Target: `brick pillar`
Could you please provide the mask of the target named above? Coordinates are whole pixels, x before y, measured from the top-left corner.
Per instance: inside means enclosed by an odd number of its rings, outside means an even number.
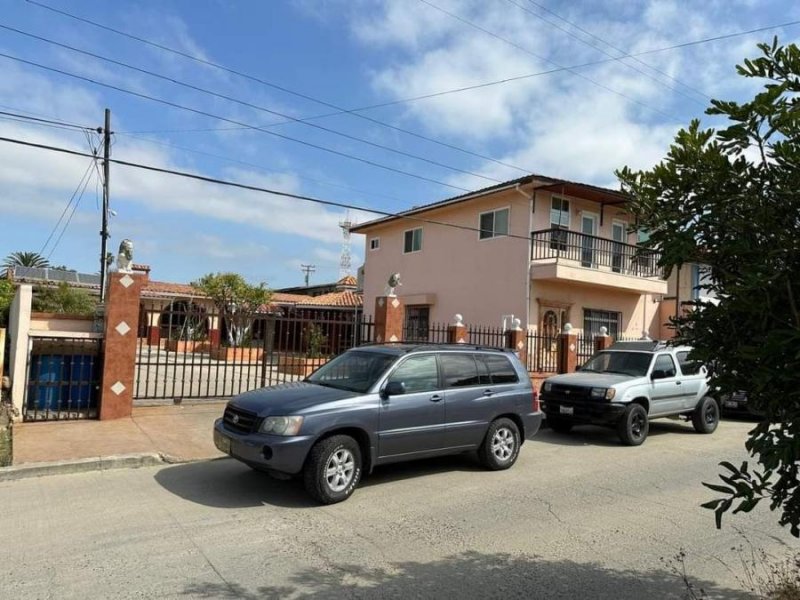
[[[526,347],[527,337],[526,332],[520,327],[521,323],[519,319],[513,319],[512,324],[512,328],[505,331],[506,347],[515,351],[524,365],[527,365],[527,352]]]
[[[454,323],[448,327],[448,343],[453,344],[460,344],[467,343],[468,339],[468,333],[467,328],[463,323],[462,319],[463,319],[462,315],[456,313]]]
[[[208,339],[212,347],[216,347],[220,346],[221,342],[221,336],[220,321],[221,317],[218,315],[212,315],[209,319],[209,324]]]
[[[578,359],[577,352],[577,335],[573,333],[571,326],[565,326],[563,333],[559,334],[558,339],[558,373],[570,373],[576,371]]]
[[[375,342],[380,343],[402,341],[405,316],[405,309],[400,299],[396,297],[382,296],[376,297],[375,312]]]
[[[109,273],[104,332],[105,337],[101,394],[100,399],[100,420],[130,416],[132,411],[137,335],[137,326],[139,314],[140,293],[144,283],[144,275],[120,273]]]
[[[613,338],[604,332],[599,335],[595,336],[594,341],[595,352],[599,352],[605,350],[610,347],[613,342]],[[601,328],[601,330],[605,328]]]

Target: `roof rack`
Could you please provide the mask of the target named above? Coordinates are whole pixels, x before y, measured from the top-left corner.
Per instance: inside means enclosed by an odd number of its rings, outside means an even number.
[[[431,342],[425,341],[388,341],[384,342],[372,342],[364,343],[358,346],[359,348],[373,346],[409,346],[409,352],[417,350],[429,349],[432,346],[449,349],[484,351],[513,352],[513,349],[493,346],[486,346],[463,343]]]
[[[610,345],[609,350],[617,350],[622,349],[644,351],[654,351],[663,349],[667,347],[667,343],[663,341],[646,339],[641,340],[616,341]]]

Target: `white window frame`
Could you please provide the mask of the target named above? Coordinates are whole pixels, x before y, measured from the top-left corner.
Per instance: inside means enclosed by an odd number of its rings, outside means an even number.
[[[380,237],[373,237],[375,238],[370,238],[369,243],[369,249],[370,251],[379,250],[380,248]]]
[[[410,254],[420,252],[422,251],[423,239],[423,227],[418,227],[403,231],[403,254]],[[409,232],[412,232],[419,230],[420,234],[420,242],[418,251],[413,249],[413,232],[412,234],[412,249],[407,252],[405,245],[406,234]]]
[[[500,238],[507,237],[510,235],[511,223],[511,213],[510,206],[500,207],[479,213],[478,222],[478,236],[479,241],[485,241]],[[507,211],[508,215],[507,221],[508,231],[504,234],[497,234],[494,229],[492,231],[492,235],[485,237],[481,237],[483,230],[481,226],[482,217],[487,214],[494,214],[503,211]],[[493,223],[493,227],[496,219]]]
[[[563,196],[554,195],[550,196],[549,210],[548,208],[550,229],[558,228],[562,228],[566,230],[571,230],[571,216],[572,204],[570,199]],[[567,221],[565,225],[562,224],[554,225],[552,219],[552,209],[553,200],[557,199],[567,203],[567,208],[566,212],[567,216]]]

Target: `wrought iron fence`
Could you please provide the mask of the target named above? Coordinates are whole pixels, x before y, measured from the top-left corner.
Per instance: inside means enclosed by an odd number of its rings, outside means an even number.
[[[449,326],[445,323],[428,323],[426,327],[420,327],[419,323],[411,322],[406,322],[403,331],[403,337],[402,341],[407,342],[444,343],[449,343]]]
[[[30,351],[27,368],[28,380],[23,407],[23,420],[28,421],[79,419],[94,418],[98,417],[102,356],[102,340],[97,338],[69,337],[33,337],[31,341]]]
[[[480,326],[471,325],[467,327],[468,343],[481,346],[500,347],[501,348],[506,346],[506,332],[502,327]]]
[[[558,337],[550,335],[539,335],[534,332],[529,331],[527,334],[527,368],[529,372],[536,373],[554,373],[558,371]]]
[[[642,277],[661,277],[662,271],[658,264],[660,256],[658,252],[642,248],[638,246],[568,230],[555,228],[532,232],[531,261],[560,258],[574,261],[584,267],[597,269],[602,268],[617,273]]]
[[[134,387],[134,399],[139,400],[227,397],[261,387],[301,380],[336,354],[374,340],[374,322],[364,317],[361,311],[345,310],[319,311],[315,310],[293,311],[286,314],[259,314],[253,317],[245,331],[231,331],[225,318],[209,308],[201,312],[180,306],[175,310],[172,306],[158,316],[159,324],[140,328],[137,351]],[[148,316],[143,309],[139,323],[145,323]]]
[[[595,352],[595,340],[593,335],[584,333],[580,333],[577,337],[576,350],[578,366],[582,365],[590,359]]]

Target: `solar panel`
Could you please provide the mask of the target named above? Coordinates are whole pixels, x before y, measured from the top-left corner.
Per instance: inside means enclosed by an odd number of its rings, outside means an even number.
[[[18,266],[13,269],[14,278],[22,280],[60,283],[65,282],[65,283],[95,286],[99,286],[100,282],[99,275],[48,268],[26,267]]]

